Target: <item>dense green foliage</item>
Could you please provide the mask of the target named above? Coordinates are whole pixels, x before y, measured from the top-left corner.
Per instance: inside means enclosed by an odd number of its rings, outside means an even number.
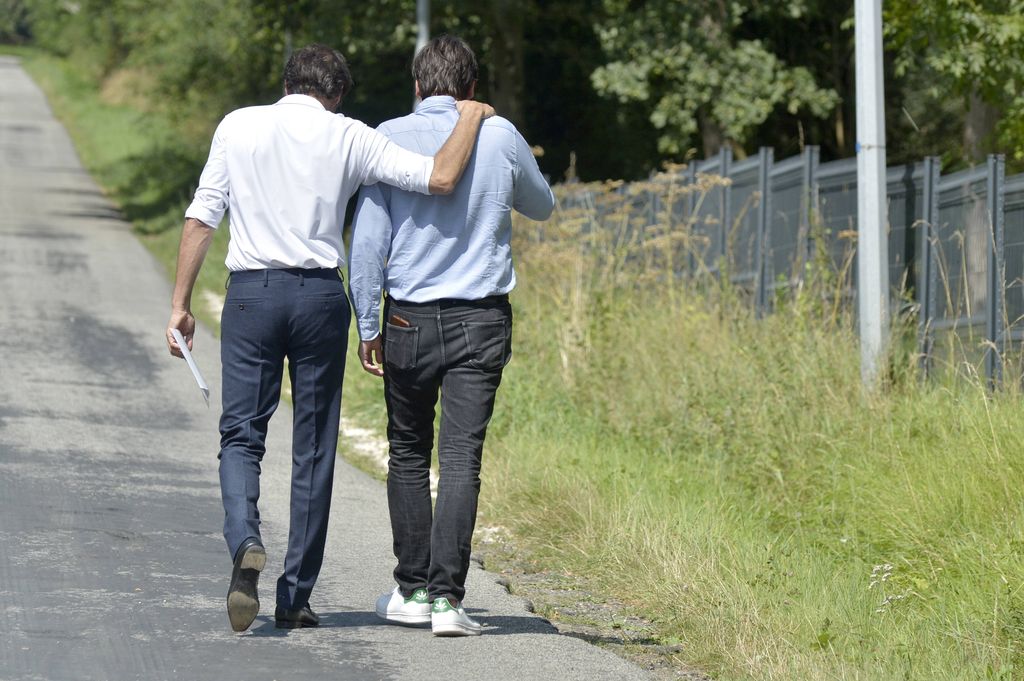
[[[342,3],[313,0],[183,0],[172,3],[147,3],[136,0],[83,0],[73,3],[44,0],[6,0],[23,15],[18,28],[0,32],[0,39],[25,38],[58,54],[69,57],[98,82],[114,83],[104,94],[168,116],[190,143],[204,144],[219,118],[235,107],[271,101],[281,94],[280,71],[290,48],[316,40],[339,47],[348,57],[357,84],[341,110],[371,124],[408,112],[414,97],[409,67],[415,40],[415,0],[381,0],[370,3]],[[540,9],[541,4],[498,1],[479,3],[466,1],[440,4],[433,9],[433,31],[459,32],[475,47],[482,65],[478,97],[495,103],[501,112],[519,125],[531,143],[543,147],[542,167],[557,178],[569,167],[570,152],[577,151],[580,166],[596,177],[644,174],[657,160],[656,144],[642,110],[602,99],[589,84],[589,72],[601,57],[589,14],[578,4]],[[630,140],[613,155],[606,152],[624,140]]]
[[[653,101],[651,121],[660,132],[659,150],[679,156],[699,133],[704,137],[704,154],[713,154],[725,139],[743,147],[756,127],[762,125],[777,108],[783,107],[792,115],[806,111],[816,118],[825,118],[839,102],[835,90],[818,87],[811,72],[803,66],[787,66],[762,39],[745,39],[738,35],[746,15],[800,17],[805,10],[803,2],[780,2],[748,7],[739,3],[655,1],[637,3],[626,0],[605,0],[607,20],[598,28],[602,46],[611,62],[594,70],[593,81],[597,91],[626,100]]]
[[[1024,3],[1020,0],[969,0],[958,2],[920,2],[916,0],[894,0],[886,5],[886,18],[890,42],[896,50],[895,69],[898,74],[914,73],[923,69],[937,76],[928,91],[933,99],[952,92],[967,103],[967,124],[965,146],[977,146],[967,154],[975,156],[986,148],[998,148],[1012,154],[1015,160],[1024,159],[1024,18]]]
[[[530,142],[544,149],[541,168],[557,180],[570,173],[585,179],[642,177],[665,161],[709,154],[728,143],[740,157],[763,145],[774,146],[777,159],[797,153],[804,144],[821,144],[825,160],[854,154],[854,106],[852,1],[838,4],[827,0],[771,0],[767,2],[676,2],[672,0],[485,0],[433,1],[432,30],[460,33],[477,49],[481,63],[479,94],[520,127]],[[413,96],[408,69],[415,40],[415,0],[344,3],[315,0],[181,0],[166,4],[135,0],[1,0],[0,41],[31,42],[71,58],[99,82],[107,82],[106,96],[167,115],[190,145],[203,145],[220,116],[238,106],[269,101],[280,94],[280,69],[290,48],[317,40],[337,46],[349,57],[357,85],[342,110],[373,124],[408,111]],[[1023,43],[1020,0],[898,0],[887,4],[889,158],[894,164],[934,153],[945,157],[947,170],[998,149],[1024,160],[1024,101],[1020,94]]]

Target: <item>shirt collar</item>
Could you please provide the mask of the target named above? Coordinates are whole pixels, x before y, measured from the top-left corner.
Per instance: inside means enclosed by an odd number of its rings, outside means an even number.
[[[286,104],[296,104],[306,106],[313,108],[317,108],[321,110],[326,110],[318,100],[311,96],[303,94],[287,94],[275,103],[275,105]]]
[[[418,112],[430,109],[439,109],[443,108],[456,109],[456,101],[454,97],[448,96],[432,96],[424,99],[417,105],[415,111]]]

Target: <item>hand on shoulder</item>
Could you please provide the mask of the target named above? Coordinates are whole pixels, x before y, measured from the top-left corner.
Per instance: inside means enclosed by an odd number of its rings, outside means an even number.
[[[482,119],[486,119],[495,116],[496,112],[494,108],[488,104],[472,100],[460,100],[455,103],[460,115],[465,115],[476,112],[480,113]]]

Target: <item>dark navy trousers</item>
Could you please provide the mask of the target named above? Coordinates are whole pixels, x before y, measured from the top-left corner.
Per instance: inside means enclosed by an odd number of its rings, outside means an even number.
[[[287,357],[293,404],[293,437],[289,540],[282,574],[277,583],[277,606],[296,610],[306,605],[322,564],[329,515],[340,414],[341,395],[351,311],[341,278],[335,269],[282,269],[232,273],[222,314],[221,341],[223,409],[221,419],[220,482],[225,515],[224,534],[232,557],[247,537],[260,538],[258,505],[260,472],[269,420],[277,407],[281,395],[284,361]]]

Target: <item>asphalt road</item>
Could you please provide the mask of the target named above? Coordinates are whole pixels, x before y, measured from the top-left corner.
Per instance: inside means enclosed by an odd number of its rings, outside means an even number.
[[[325,566],[311,603],[323,615],[320,629],[287,632],[273,627],[273,584],[283,560],[287,527],[290,415],[284,406],[273,419],[262,481],[263,530],[270,560],[262,582],[263,611],[248,633],[230,631],[224,604],[231,564],[220,531],[222,517],[217,480],[219,366],[217,341],[207,329],[197,332],[195,351],[213,391],[213,406],[205,408],[184,363],[168,356],[163,338],[171,286],[81,166],[67,136],[14,58],[0,59],[0,679],[147,679],[495,679],[644,679],[646,673],[608,652],[558,633],[497,584],[493,576],[474,567],[470,576],[466,608],[487,627],[481,638],[435,639],[428,630],[381,624],[372,612],[375,597],[391,588],[391,541],[384,486],[339,461]]]

